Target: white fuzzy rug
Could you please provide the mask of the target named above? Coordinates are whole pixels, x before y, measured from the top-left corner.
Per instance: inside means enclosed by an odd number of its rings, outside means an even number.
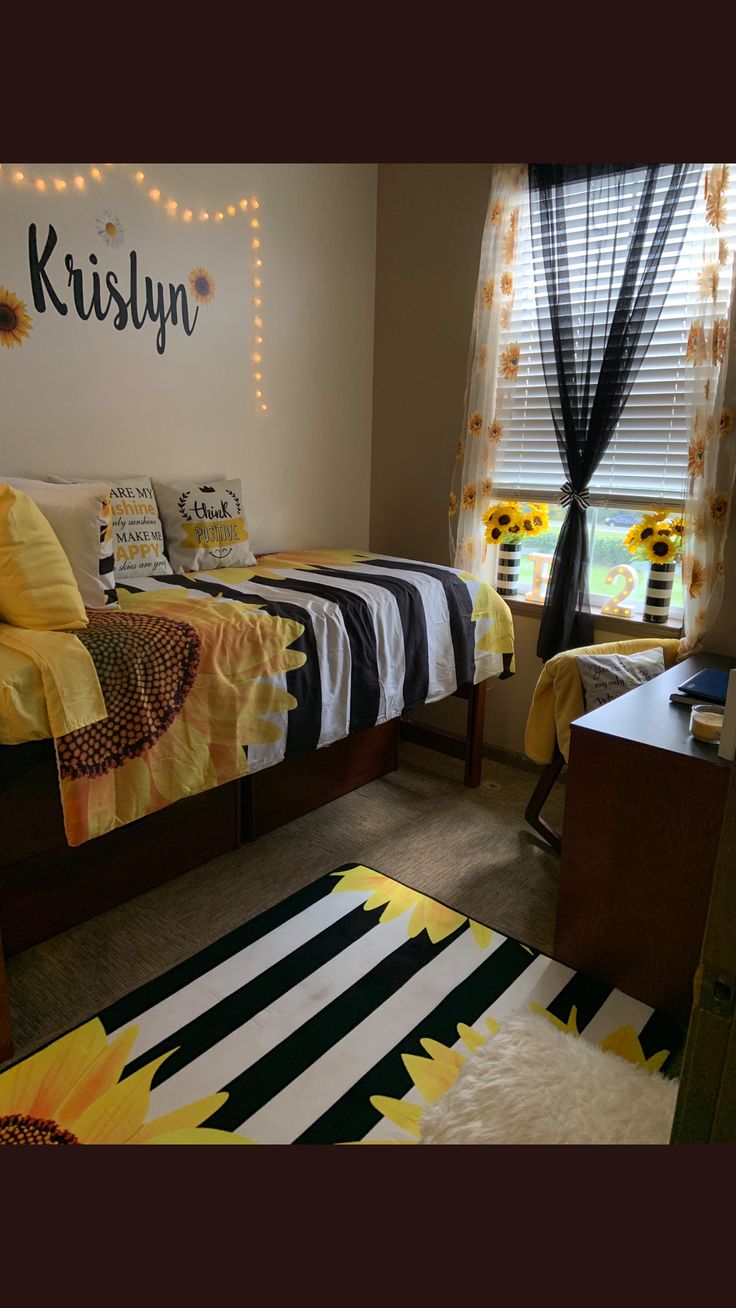
[[[500,1032],[468,1059],[454,1085],[422,1118],[421,1144],[666,1144],[669,1140],[679,1083],[648,1071],[579,1037],[559,1031],[544,1016],[524,1012],[505,1021]]]

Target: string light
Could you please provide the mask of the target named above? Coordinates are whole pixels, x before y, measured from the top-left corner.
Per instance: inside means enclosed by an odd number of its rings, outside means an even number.
[[[7,174],[15,184],[31,186],[42,195],[52,188],[58,193],[65,192],[71,184],[79,193],[86,190],[87,178],[79,172],[68,179],[56,175],[29,176],[19,168]],[[211,216],[216,224],[223,222],[226,215],[232,218],[237,215],[238,209],[243,213],[260,208],[260,201],[254,196],[239,199],[213,211],[202,209],[196,214],[200,222],[208,222]],[[171,196],[163,205],[168,215],[173,218],[180,218],[186,224],[191,224],[195,214],[191,208],[180,208],[179,202]],[[145,181],[145,173],[139,168],[132,169],[132,164],[107,163],[102,166],[106,169],[124,169],[128,177],[140,186]],[[255,346],[260,347],[264,341],[260,331],[264,322],[259,315],[253,318],[254,329],[259,331],[253,338]],[[88,168],[88,176],[99,184],[104,184],[104,176],[99,166],[95,165]],[[147,193],[152,202],[158,204],[162,195],[160,188],[151,185]],[[257,252],[262,244],[259,237],[253,234],[249,245],[253,252]],[[264,261],[254,253],[251,263],[252,269],[261,270]],[[254,234],[262,225],[257,217],[251,217],[249,224]],[[252,286],[259,292],[262,284],[261,276],[253,276]],[[253,364],[260,366],[262,362],[261,353],[254,353],[251,357]],[[255,309],[260,309],[262,302],[261,297],[256,297],[251,301]],[[254,382],[262,383],[262,374],[260,370],[252,374]],[[267,412],[268,404],[261,401],[258,408],[263,412]],[[256,400],[262,401],[262,392],[259,388],[254,394]],[[4,168],[0,164],[0,175]]]

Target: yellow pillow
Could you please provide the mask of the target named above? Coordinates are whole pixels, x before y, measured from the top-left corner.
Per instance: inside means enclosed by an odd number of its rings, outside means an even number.
[[[0,484],[0,619],[14,626],[31,629],[80,629],[89,625],[84,604],[65,553],[43,513],[26,494],[5,484]]]

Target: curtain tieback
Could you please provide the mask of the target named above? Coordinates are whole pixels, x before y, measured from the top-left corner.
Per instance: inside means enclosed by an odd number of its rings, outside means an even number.
[[[569,481],[566,481],[560,489],[561,498],[560,502],[563,507],[567,507],[573,501],[583,512],[589,507],[590,489],[586,487],[580,490],[576,490]]]

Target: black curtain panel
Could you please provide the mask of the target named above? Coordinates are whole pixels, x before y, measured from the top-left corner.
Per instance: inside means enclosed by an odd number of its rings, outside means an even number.
[[[568,508],[556,547],[536,651],[544,661],[561,650],[593,642],[593,626],[587,590],[588,546],[586,523],[589,484],[616,427],[662,311],[699,184],[701,164],[601,165],[531,164],[529,170],[532,238],[539,335],[545,379],[564,476],[560,502]]]

